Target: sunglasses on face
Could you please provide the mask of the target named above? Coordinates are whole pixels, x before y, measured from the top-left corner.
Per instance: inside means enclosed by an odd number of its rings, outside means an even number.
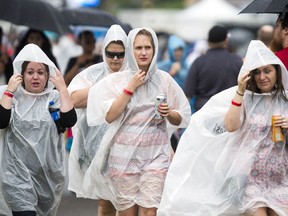
[[[125,50],[124,52],[110,52],[106,50],[105,51],[106,58],[107,57],[112,59],[116,57],[115,56],[119,59],[124,58],[125,54]]]

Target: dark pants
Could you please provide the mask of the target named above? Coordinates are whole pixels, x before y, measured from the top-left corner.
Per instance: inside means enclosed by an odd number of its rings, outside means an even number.
[[[34,211],[19,211],[15,212],[17,211],[12,211],[12,215],[15,216],[36,216],[36,212]]]

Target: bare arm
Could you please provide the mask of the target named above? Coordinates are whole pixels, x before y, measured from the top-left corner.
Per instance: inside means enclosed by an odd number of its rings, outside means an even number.
[[[88,94],[90,87],[82,89],[72,92],[71,96],[72,102],[73,103],[75,108],[86,108],[87,106],[87,102]]]
[[[250,79],[249,72],[245,72],[238,80],[238,88],[237,92],[239,93],[235,93],[235,95],[227,112],[225,116],[225,118],[224,122],[226,130],[230,132],[234,132],[235,131],[241,127],[241,118],[240,120],[241,114],[241,108],[243,100],[243,96],[245,92],[247,84],[247,81]]]
[[[114,121],[123,113],[129,102],[132,96],[124,93],[122,93],[113,103],[106,116],[106,120],[109,124],[110,123]],[[138,72],[133,75],[126,88],[124,89],[130,90],[128,91],[133,92],[137,90],[137,88],[143,84],[144,84],[144,80],[147,72],[139,70]]]

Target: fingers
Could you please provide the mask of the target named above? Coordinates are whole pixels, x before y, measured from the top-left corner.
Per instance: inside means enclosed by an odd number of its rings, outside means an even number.
[[[288,127],[288,119],[284,117],[283,119],[282,117],[281,123],[281,127],[287,129]]]
[[[166,117],[166,115],[167,117],[170,111],[170,108],[168,104],[169,103],[163,103],[161,104],[160,104],[158,108],[158,112],[160,112],[162,116]]]
[[[14,76],[13,74],[9,80],[7,88],[11,91],[15,92],[20,84],[23,82],[23,76],[20,74],[14,74]]]

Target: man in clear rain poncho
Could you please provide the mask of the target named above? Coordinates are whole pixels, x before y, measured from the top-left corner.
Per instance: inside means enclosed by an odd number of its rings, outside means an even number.
[[[274,114],[280,114],[279,123],[283,129],[287,129],[288,104],[287,99],[288,75],[284,65],[261,41],[251,41],[248,48],[244,63],[239,73],[238,86],[225,90],[214,96],[197,112],[191,118],[190,124],[183,135],[167,175],[162,199],[157,216],[214,216],[253,215],[262,211],[262,215],[272,216],[276,215],[283,216],[288,216],[288,165],[286,140],[279,142],[273,142],[272,135],[271,119]],[[227,117],[232,108],[239,113],[233,116],[239,119],[238,129],[233,132],[227,132],[224,126],[224,118],[227,129]],[[240,92],[241,83],[251,83],[245,88]],[[256,90],[251,91],[251,86],[257,86],[254,82],[258,83]],[[269,91],[262,90],[270,86]],[[235,102],[235,98],[240,101]]]
[[[76,193],[77,197],[89,198],[83,190],[83,179],[86,171],[94,157],[102,138],[107,130],[108,124],[105,123],[101,125],[88,127],[87,122],[87,117],[86,112],[88,92],[91,87],[97,82],[112,73],[120,71],[127,70],[127,57],[125,54],[125,49],[127,41],[127,36],[123,29],[118,25],[112,25],[108,30],[103,41],[102,52],[104,54],[102,63],[99,63],[89,67],[74,77],[69,85],[68,89],[70,93],[77,112],[78,118],[77,124],[73,128],[73,143],[69,157],[69,163],[68,167],[69,175],[69,182],[68,189]],[[107,210],[104,200],[103,201],[98,202],[98,215],[101,215],[101,209],[111,212],[113,208],[112,203]],[[113,56],[108,57],[110,51]]]
[[[91,88],[88,96],[87,111],[88,125],[94,126],[110,121],[110,125],[104,136],[97,152],[84,178],[84,189],[93,196],[110,200],[119,212],[119,215],[128,210],[131,216],[138,215],[138,205],[141,216],[144,207],[148,210],[155,211],[160,202],[164,180],[170,163],[170,157],[171,147],[169,139],[174,130],[180,127],[186,127],[191,115],[189,103],[182,90],[168,73],[158,70],[156,64],[158,49],[158,41],[155,33],[152,29],[144,28],[138,28],[130,31],[127,41],[127,49],[128,61],[130,69],[119,73],[114,73],[104,78]],[[169,116],[159,119],[155,119],[157,108],[155,104],[156,96],[163,93],[166,97],[165,109],[169,108]],[[114,121],[106,120],[111,107],[121,111]],[[180,122],[172,126],[170,115],[179,116]],[[118,101],[122,105],[118,107],[114,106]],[[136,89],[128,89],[134,84]]]
[[[3,150],[1,164],[1,176],[2,192],[7,203],[14,215],[28,215],[55,216],[60,202],[65,183],[64,160],[65,152],[63,134],[58,131],[55,123],[49,111],[49,104],[55,108],[59,108],[60,122],[61,128],[70,127],[75,124],[77,119],[76,114],[62,75],[55,65],[37,45],[33,44],[27,44],[19,53],[13,62],[14,74],[9,81],[8,85],[2,86],[0,88],[1,133],[0,140]]]

